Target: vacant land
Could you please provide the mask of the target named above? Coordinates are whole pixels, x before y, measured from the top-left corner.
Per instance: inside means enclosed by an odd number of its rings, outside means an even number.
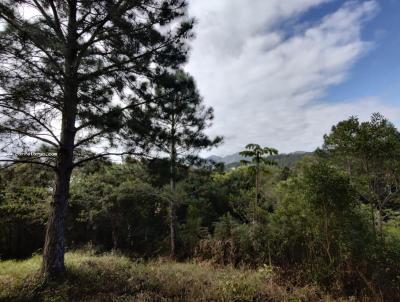
[[[35,256],[25,261],[6,261],[0,262],[0,301],[339,301],[325,295],[313,286],[298,288],[288,285],[280,285],[273,270],[265,266],[257,270],[226,268],[216,268],[203,263],[176,263],[161,259],[146,263],[139,261],[135,261],[123,256],[112,254],[95,255],[90,252],[71,252],[66,254],[67,274],[64,281],[56,284],[42,282],[38,275],[41,261],[41,256]]]

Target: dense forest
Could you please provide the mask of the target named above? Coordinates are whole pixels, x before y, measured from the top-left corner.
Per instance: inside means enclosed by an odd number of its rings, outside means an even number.
[[[336,124],[323,138],[323,144],[314,152],[279,155],[279,150],[250,141],[239,154],[240,162],[225,165],[222,161],[202,158],[200,154],[224,143],[224,137],[207,135],[214,118],[213,108],[206,106],[194,78],[184,70],[195,23],[187,14],[187,3],[183,0],[53,1],[0,1],[0,145],[0,301],[345,301],[399,301],[400,295],[400,133],[393,123],[377,112],[365,122],[353,116]],[[20,7],[34,11],[33,17],[26,20],[20,12]]]
[[[171,255],[170,228],[170,205],[172,200],[176,211],[175,259],[181,261],[194,259],[220,266],[249,267],[257,268],[264,265],[279,272],[285,278],[299,284],[317,284],[329,291],[348,296],[366,294],[374,297],[381,296],[394,301],[399,297],[400,248],[399,175],[400,134],[394,126],[379,114],[375,114],[369,122],[360,122],[353,117],[338,124],[324,138],[324,145],[314,153],[304,157],[292,168],[280,167],[269,159],[273,156],[262,157],[258,170],[255,163],[243,165],[233,170],[224,171],[223,165],[205,161],[193,165],[177,164],[175,189],[171,191],[169,158],[137,159],[128,156],[120,163],[104,160],[93,161],[73,173],[71,181],[71,193],[66,222],[66,249],[93,249],[99,253],[113,250],[117,250],[133,258],[150,259]],[[0,252],[3,259],[28,257],[42,250],[49,203],[53,185],[53,172],[31,164],[20,164],[1,171],[1,205]],[[259,182],[258,194],[256,184],[257,177]]]

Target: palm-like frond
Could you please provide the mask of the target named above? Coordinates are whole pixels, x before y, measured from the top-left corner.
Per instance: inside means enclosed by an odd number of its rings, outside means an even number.
[[[240,160],[240,164],[243,165],[247,165],[251,163],[250,161],[244,160]]]
[[[245,149],[250,150],[254,150],[261,149],[260,145],[256,144],[250,144],[246,145]]]
[[[261,159],[263,163],[267,165],[271,165],[274,166],[278,164],[274,161],[267,158],[262,157],[264,158]]]
[[[248,151],[246,150],[241,152],[238,154],[244,157],[252,157],[256,155],[253,151]]]
[[[266,147],[264,148],[263,149],[263,153],[265,154],[272,155],[276,155],[278,154],[278,150],[273,148]]]
[[[262,148],[260,145],[256,144],[249,144],[244,148],[247,149],[239,153],[241,156],[246,157],[250,157],[253,159],[250,161],[258,165],[261,162],[268,165],[275,165],[277,164],[273,161],[264,157],[265,156],[269,156],[278,154],[278,150],[273,148],[266,147]],[[249,161],[241,161],[241,164],[249,164]]]

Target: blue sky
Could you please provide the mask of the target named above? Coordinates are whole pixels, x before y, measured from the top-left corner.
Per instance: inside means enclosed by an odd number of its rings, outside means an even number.
[[[195,78],[206,103],[214,107],[216,116],[213,127],[209,131],[210,135],[225,135],[225,145],[211,152],[221,155],[237,152],[246,144],[252,142],[277,148],[282,152],[301,150],[310,151],[322,144],[322,136],[329,131],[332,125],[352,115],[357,115],[362,120],[368,119],[372,112],[380,112],[400,126],[400,102],[398,98],[400,90],[400,1],[396,0],[254,0],[250,1],[236,0],[190,0],[190,14],[197,18],[196,37],[192,44],[192,53],[187,69]]]
[[[396,0],[384,0],[379,2],[379,9],[376,15],[365,26],[362,31],[362,35],[363,39],[373,42],[374,44],[371,50],[355,64],[349,74],[348,80],[337,86],[331,88],[328,95],[331,100],[338,100],[346,98],[360,98],[373,95],[381,96],[385,101],[400,105],[400,1]],[[336,2],[333,7],[337,6]]]

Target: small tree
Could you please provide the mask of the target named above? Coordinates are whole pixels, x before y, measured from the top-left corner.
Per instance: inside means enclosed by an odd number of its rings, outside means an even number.
[[[105,234],[111,234],[112,249],[116,250],[122,247],[128,247],[135,251],[144,250],[147,243],[143,237],[147,237],[150,230],[163,218],[158,193],[151,185],[144,181],[138,170],[140,164],[125,164],[114,164],[110,166],[105,166],[99,171],[88,175],[82,174],[77,174],[74,178],[71,184],[71,205],[75,211],[76,222],[86,224],[88,229],[95,233],[95,229],[105,230]],[[147,238],[148,243],[153,242],[154,238]],[[103,234],[102,241],[108,237]],[[136,242],[137,246],[133,244]]]
[[[197,89],[193,78],[183,71],[178,71],[171,74],[166,74],[158,84],[157,89],[157,94],[161,102],[156,113],[156,148],[169,155],[170,169],[170,190],[175,193],[176,187],[177,164],[187,162],[196,158],[199,150],[210,148],[222,142],[222,137],[209,138],[203,131],[210,126],[214,117],[212,108],[207,108],[203,105],[203,101]],[[170,235],[171,257],[175,257],[176,225],[176,200],[170,197]]]
[[[340,237],[333,234],[335,229],[332,225],[334,222],[342,227],[346,225],[345,219],[350,217],[356,205],[356,193],[350,182],[349,178],[324,163],[318,163],[306,168],[304,172],[305,198],[320,218],[322,225],[323,240],[322,244],[330,263],[334,262],[332,243]]]
[[[257,207],[259,203],[260,195],[260,168],[261,164],[275,165],[275,163],[269,159],[264,156],[269,156],[278,154],[278,151],[275,149],[267,147],[262,148],[257,144],[248,144],[243,152],[238,153],[244,157],[250,157],[253,159],[250,161],[242,160],[241,163],[247,165],[252,163],[254,165],[255,169],[256,196],[255,201],[253,208],[253,224],[256,220],[256,215]]]

